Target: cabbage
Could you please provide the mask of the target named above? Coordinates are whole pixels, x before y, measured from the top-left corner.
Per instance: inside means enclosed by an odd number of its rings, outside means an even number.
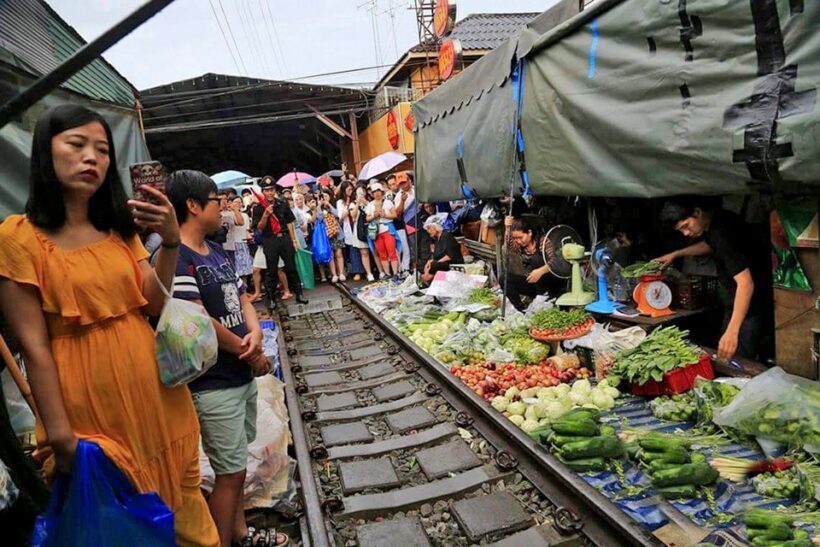
[[[512,386],[505,391],[505,393],[504,397],[508,399],[509,400],[513,400],[520,392],[519,388],[515,386]]]
[[[525,420],[524,416],[520,415],[510,415],[508,419],[515,425],[520,427],[524,422]]]
[[[555,398],[556,392],[553,387],[544,387],[537,390],[536,396],[538,399],[545,400],[550,400]]]
[[[604,390],[596,388],[591,393],[591,402],[597,407],[601,409],[607,409],[608,400],[611,399]]]
[[[585,392],[576,391],[572,391],[569,395],[569,399],[573,406],[582,406],[589,401],[589,394]]]
[[[617,399],[620,395],[620,393],[618,389],[613,387],[606,387],[605,389],[604,387],[604,392],[610,397],[614,399]]]
[[[557,402],[562,405],[563,408],[567,411],[571,409],[574,405],[571,399],[570,398],[569,394],[566,394],[556,399],[556,403]]]
[[[537,420],[539,416],[537,414],[537,410],[535,405],[528,405],[525,412],[524,414],[526,420]]]
[[[523,399],[527,399],[536,397],[538,392],[539,388],[529,388],[522,390],[520,393],[520,398]]]
[[[507,408],[509,404],[509,400],[502,396],[497,396],[492,399],[491,404],[494,409],[499,412],[504,412]]]
[[[523,416],[526,410],[526,404],[520,401],[516,401],[509,404],[506,409],[510,414]]]
[[[526,419],[519,427],[525,432],[529,432],[539,427],[538,421],[530,419]]]
[[[571,389],[569,385],[565,383],[561,383],[553,388],[556,394],[556,398],[559,398],[563,396],[568,395]]]
[[[569,410],[560,402],[556,400],[546,403],[545,408],[545,417],[551,421],[555,421],[565,414]]]
[[[602,389],[611,386],[606,378],[597,383],[597,387]]]
[[[586,379],[582,379],[576,381],[572,386],[571,391],[582,394],[587,395],[591,392],[592,388],[590,382]]]

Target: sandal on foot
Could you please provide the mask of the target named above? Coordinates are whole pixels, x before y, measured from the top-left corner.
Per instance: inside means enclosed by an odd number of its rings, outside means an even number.
[[[289,545],[289,538],[287,534],[281,532],[277,532],[275,528],[260,529],[250,526],[248,528],[248,534],[239,545],[242,547],[284,547]]]

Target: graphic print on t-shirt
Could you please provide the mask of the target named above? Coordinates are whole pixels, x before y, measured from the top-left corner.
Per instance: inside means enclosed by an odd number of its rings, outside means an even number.
[[[229,263],[224,262],[217,267],[207,264],[200,264],[195,267],[195,276],[201,293],[213,291],[214,285],[218,285],[221,292],[224,313],[220,310],[214,310],[206,305],[209,312],[224,326],[230,330],[243,322],[237,277]]]

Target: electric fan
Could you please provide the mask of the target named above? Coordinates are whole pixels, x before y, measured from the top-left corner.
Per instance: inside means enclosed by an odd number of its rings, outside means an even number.
[[[616,264],[614,256],[611,250],[606,246],[598,246],[592,254],[591,266],[597,275],[597,289],[598,293],[597,300],[593,302],[585,307],[587,311],[604,314],[612,314],[617,310],[624,307],[624,305],[611,300],[609,296],[609,290],[607,277],[614,268]]]
[[[582,306],[594,301],[594,294],[583,290],[580,267],[580,263],[587,254],[582,244],[579,234],[572,228],[566,225],[556,225],[548,231],[542,243],[542,253],[545,263],[549,265],[551,273],[557,277],[563,279],[571,278],[571,290],[558,298],[556,304],[560,306]]]

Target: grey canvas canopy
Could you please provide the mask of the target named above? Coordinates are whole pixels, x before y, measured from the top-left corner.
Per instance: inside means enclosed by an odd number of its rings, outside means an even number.
[[[519,190],[518,159],[524,158],[529,184],[534,194],[628,197],[656,197],[687,193],[714,194],[745,194],[756,190],[807,193],[820,193],[820,131],[817,89],[820,77],[820,3],[783,0],[599,0],[572,17],[572,2],[563,2],[530,23],[518,35],[415,104],[416,134],[416,169],[419,199],[438,202],[464,196],[457,164],[459,137],[468,189],[481,197],[497,197],[509,193],[511,177]],[[522,93],[515,94],[517,66],[521,66]],[[515,147],[516,126],[520,128],[522,154]]]

